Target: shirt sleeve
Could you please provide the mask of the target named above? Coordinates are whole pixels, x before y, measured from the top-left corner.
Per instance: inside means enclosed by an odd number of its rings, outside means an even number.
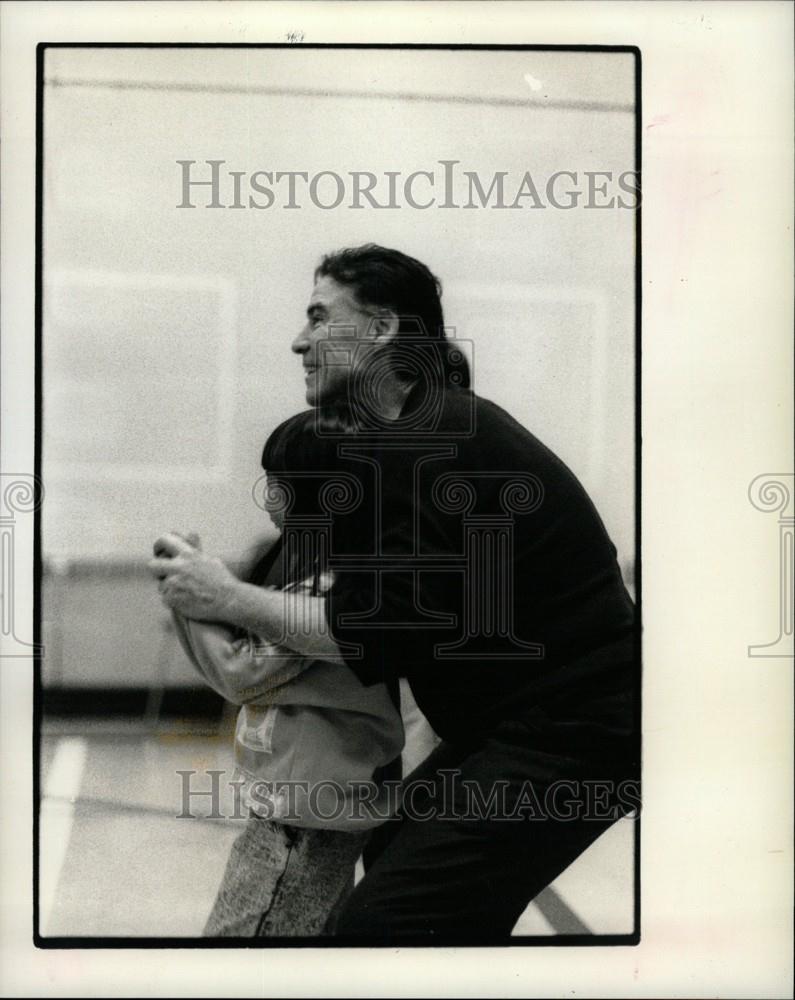
[[[226,699],[236,704],[242,705],[266,696],[268,692],[292,680],[304,671],[313,661],[282,646],[270,643],[250,633],[240,637],[239,631],[228,626],[216,623],[188,620],[186,624],[195,663],[209,685]]]

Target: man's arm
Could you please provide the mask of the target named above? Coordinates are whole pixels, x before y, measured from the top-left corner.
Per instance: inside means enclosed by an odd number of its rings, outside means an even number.
[[[162,554],[149,561],[149,569],[160,581],[159,589],[165,605],[180,612],[187,618],[235,625],[261,636],[269,642],[281,645],[312,659],[342,661],[342,656],[328,629],[324,599],[296,592],[267,589],[239,581],[220,559],[209,557],[178,535],[169,533],[155,542],[155,551]]]
[[[342,661],[342,656],[328,629],[324,597],[311,596],[301,592],[287,592],[275,589],[265,589],[238,581],[224,612],[224,619],[264,638],[269,642],[285,646],[307,657],[326,660]]]

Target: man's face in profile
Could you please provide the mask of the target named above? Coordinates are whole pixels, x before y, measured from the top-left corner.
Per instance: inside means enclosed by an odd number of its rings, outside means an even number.
[[[307,323],[292,345],[292,350],[301,356],[304,370],[307,404],[315,407],[346,399],[356,358],[356,342],[368,337],[372,316],[357,301],[352,290],[324,275],[317,280],[307,307]]]

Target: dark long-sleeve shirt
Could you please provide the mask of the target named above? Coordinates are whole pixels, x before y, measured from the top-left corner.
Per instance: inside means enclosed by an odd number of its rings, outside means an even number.
[[[554,720],[554,741],[570,722],[576,729],[575,740],[588,742],[590,732],[631,735],[635,722],[637,659],[634,610],[622,580],[615,551],[597,511],[576,477],[548,448],[498,406],[465,390],[449,389],[429,408],[417,389],[409,397],[398,425],[381,433],[347,437],[342,466],[361,481],[364,497],[354,514],[336,519],[331,556],[337,579],[326,599],[331,631],[358,677],[367,685],[397,674],[406,676],[420,708],[443,739],[474,746],[482,745],[496,727],[511,721]]]

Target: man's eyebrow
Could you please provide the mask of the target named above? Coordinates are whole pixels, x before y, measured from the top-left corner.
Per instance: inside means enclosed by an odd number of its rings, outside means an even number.
[[[327,311],[325,306],[321,303],[310,303],[306,310],[307,316],[311,316],[316,313],[321,313],[325,314]]]

